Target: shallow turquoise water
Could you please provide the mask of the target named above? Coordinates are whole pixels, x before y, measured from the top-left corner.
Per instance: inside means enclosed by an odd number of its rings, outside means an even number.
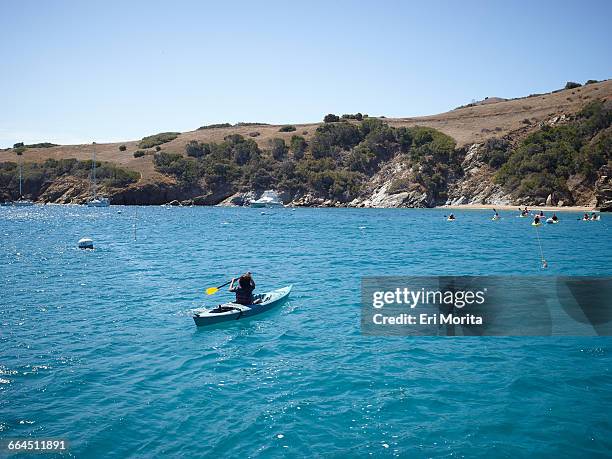
[[[458,222],[445,223],[442,210],[278,209],[263,215],[256,209],[112,207],[108,209],[48,206],[22,209],[0,208],[0,439],[64,437],[71,442],[71,453],[77,457],[184,456],[281,457],[285,456],[376,457],[607,456],[612,449],[612,361],[609,338],[434,338],[368,337],[360,335],[360,279],[361,275],[479,274],[541,274],[537,239],[529,222],[504,212],[500,222],[490,222],[490,211],[458,211]],[[562,224],[539,229],[543,249],[550,266],[546,274],[612,275],[612,219],[605,215],[601,222],[577,222],[578,214],[561,214]],[[196,329],[188,310],[205,305],[203,290],[247,269],[253,270],[260,292],[294,283],[291,300],[263,317],[214,329]],[[93,236],[97,250],[78,251],[75,241],[84,236]],[[226,293],[218,293],[214,301],[230,298]]]

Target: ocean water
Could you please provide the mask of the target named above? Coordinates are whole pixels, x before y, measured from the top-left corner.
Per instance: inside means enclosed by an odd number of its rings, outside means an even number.
[[[457,222],[446,223],[443,210],[357,209],[286,209],[269,210],[217,208],[112,207],[105,209],[65,206],[0,209],[0,438],[66,438],[70,443],[69,457],[398,457],[609,457],[612,450],[612,367],[611,338],[422,338],[361,336],[360,329],[360,277],[367,275],[542,274],[538,241],[529,221],[504,212],[500,221],[491,223],[489,211],[459,211]],[[605,214],[600,222],[577,222],[578,214],[561,213],[562,224],[540,228],[539,235],[550,275],[612,275],[612,219]],[[226,291],[207,298],[202,291],[246,270],[253,271],[259,292],[291,284],[295,286],[288,303],[260,317],[210,329],[195,327],[189,310],[232,298]],[[93,237],[96,250],[78,251],[75,243],[83,236]]]

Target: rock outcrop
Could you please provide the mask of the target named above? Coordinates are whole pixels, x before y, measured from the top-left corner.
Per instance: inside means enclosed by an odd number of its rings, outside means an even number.
[[[482,149],[484,144],[473,144],[468,147],[461,165],[463,174],[448,185],[448,198],[445,204],[450,205],[475,204],[487,204],[506,205],[512,202],[511,196],[507,193],[498,185],[494,181],[495,170],[483,161]]]
[[[596,207],[597,207],[604,212],[612,212],[612,168],[606,165],[601,168],[599,172],[599,177],[595,184],[595,190],[594,194]]]

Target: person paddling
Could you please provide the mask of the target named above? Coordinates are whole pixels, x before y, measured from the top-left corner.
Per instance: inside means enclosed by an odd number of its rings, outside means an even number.
[[[255,288],[255,283],[250,272],[246,272],[245,274],[236,279],[237,278],[232,279],[229,289],[230,292],[234,292],[236,294],[236,298],[235,303],[243,305],[248,305],[253,304],[253,292]]]
[[[452,213],[448,216],[448,220],[455,220],[455,217],[453,213]]]
[[[552,220],[556,222],[557,220],[558,222],[558,216],[557,218],[556,213],[553,213],[552,218]]]
[[[540,224],[540,219],[539,215],[536,215],[534,218],[533,224],[534,223],[536,225]]]

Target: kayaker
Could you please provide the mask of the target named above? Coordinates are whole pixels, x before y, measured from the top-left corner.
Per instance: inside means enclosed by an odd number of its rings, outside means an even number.
[[[540,223],[540,219],[539,215],[536,215],[534,218],[533,224],[538,225]]]
[[[236,294],[236,298],[235,303],[243,305],[248,305],[253,304],[253,292],[255,288],[255,283],[250,272],[245,273],[237,279],[233,278],[229,288],[229,292],[233,292]]]
[[[556,213],[553,213],[552,218],[553,221],[558,221],[558,216],[557,218]]]
[[[591,216],[591,220],[595,221],[598,220],[598,216],[594,213],[592,213]]]
[[[590,219],[588,213],[585,213],[583,217],[583,220],[588,221]]]
[[[451,213],[448,218],[448,220],[455,220],[455,217],[453,213]]]

